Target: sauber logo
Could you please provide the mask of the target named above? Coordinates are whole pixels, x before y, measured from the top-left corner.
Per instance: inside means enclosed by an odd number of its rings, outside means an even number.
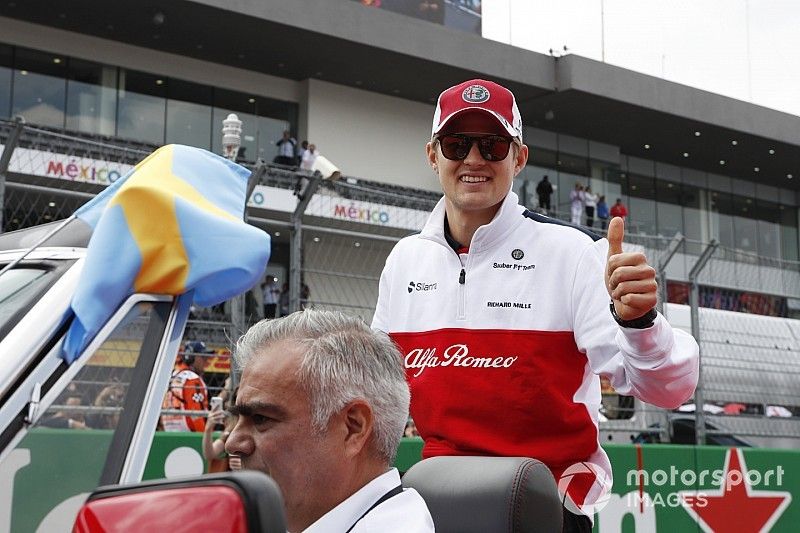
[[[424,292],[437,290],[437,283],[433,283],[415,282],[411,281],[407,288],[408,293],[411,293],[415,291],[420,291]]]
[[[468,347],[464,344],[454,344],[445,349],[439,357],[435,348],[417,348],[410,351],[406,354],[404,362],[407,369],[417,369],[412,377],[418,377],[424,372],[426,368],[445,367],[482,368],[510,368],[518,358],[518,356],[470,356]]]

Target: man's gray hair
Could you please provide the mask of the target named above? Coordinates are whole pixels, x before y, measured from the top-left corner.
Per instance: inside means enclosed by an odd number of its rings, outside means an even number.
[[[401,355],[394,343],[385,333],[372,329],[359,318],[352,317],[339,312],[308,309],[277,319],[263,320],[253,326],[238,340],[234,355],[234,362],[238,370],[243,370],[250,359],[272,343],[284,340],[295,341],[306,348],[298,373],[299,382],[309,396],[314,428],[320,432],[325,431],[332,415],[353,399],[363,399],[371,406],[374,418],[374,433],[377,452],[392,466],[408,417],[410,396]]]

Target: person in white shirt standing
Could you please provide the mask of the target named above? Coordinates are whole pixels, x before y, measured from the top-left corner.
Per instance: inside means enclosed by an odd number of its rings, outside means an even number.
[[[571,224],[580,225],[583,211],[584,201],[584,194],[583,187],[580,183],[576,183],[574,189],[570,192],[571,212]]]
[[[318,153],[314,144],[309,144],[306,150],[303,152],[301,160],[301,168],[307,170],[312,170],[317,157]]]
[[[594,223],[595,211],[597,203],[598,197],[595,193],[592,192],[590,187],[588,185],[583,192],[583,200],[585,209],[586,217],[586,227],[593,227]]]
[[[237,342],[234,360],[243,371],[236,403],[230,411],[238,420],[224,446],[228,454],[240,457],[243,468],[263,471],[274,479],[283,493],[288,531],[327,532],[425,532],[434,531],[433,521],[425,503],[415,490],[402,488],[398,471],[392,466],[408,415],[410,395],[400,354],[388,335],[373,330],[361,320],[336,312],[307,309],[278,319],[260,321]]]

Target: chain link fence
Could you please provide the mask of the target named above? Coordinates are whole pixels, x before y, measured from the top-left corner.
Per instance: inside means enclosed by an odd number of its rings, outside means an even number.
[[[702,375],[696,401],[672,413],[618,394],[604,381],[601,414],[601,440],[617,442],[696,442],[724,442],[727,437],[756,445],[798,447],[800,437],[800,322],[786,318],[800,317],[800,263],[762,257],[742,251],[676,237],[670,238],[626,233],[626,249],[643,251],[658,272],[662,291],[660,307],[674,326],[696,334],[701,346]],[[248,326],[265,317],[278,316],[309,306],[346,311],[370,323],[377,299],[379,277],[388,253],[398,240],[421,229],[440,194],[350,178],[331,181],[298,169],[257,164],[253,169],[258,181],[248,204],[247,220],[273,236],[273,258],[267,271],[273,284],[253,287],[239,308],[227,303],[211,308],[193,308],[184,338],[185,343],[205,343],[200,357],[210,397],[236,387],[230,371],[230,353],[234,341]],[[71,136],[10,121],[0,121],[0,142],[6,147],[0,157],[0,191],[4,195],[2,229],[7,231],[64,218],[151,152],[155,147]],[[114,376],[86,376],[94,387],[113,386]],[[691,425],[688,435],[678,422]]]

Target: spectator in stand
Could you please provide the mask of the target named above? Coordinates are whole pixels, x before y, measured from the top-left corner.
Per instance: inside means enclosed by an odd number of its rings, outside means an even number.
[[[179,352],[167,392],[162,405],[163,409],[169,409],[187,411],[204,411],[208,409],[208,397],[207,388],[202,376],[206,361],[206,355],[214,352],[206,347],[205,343],[199,341],[187,342],[183,349]],[[186,431],[201,432],[205,429],[205,418],[200,416],[173,414],[164,414],[161,418],[163,429],[170,432]]]
[[[57,412],[51,415],[46,414],[42,418],[40,425],[45,427],[65,429],[88,429],[84,416],[79,410],[75,409],[78,406],[85,405],[84,395],[78,388],[74,382],[69,384],[57,399],[56,404],[62,407]]]
[[[581,224],[581,218],[583,213],[584,199],[583,187],[578,181],[575,184],[574,190],[570,192],[571,212],[571,220],[572,224],[579,225]]]
[[[106,408],[105,412],[98,412],[87,415],[87,423],[91,428],[100,429],[116,429],[119,420],[120,412],[125,395],[125,385],[115,380],[115,382],[104,387],[97,396],[92,404],[96,407]],[[113,412],[108,408],[114,408]]]
[[[628,212],[621,199],[617,197],[616,203],[611,207],[610,212],[611,217],[619,217],[625,220],[628,214]]]
[[[595,208],[596,208],[598,196],[592,192],[590,186],[587,186],[584,191],[584,195],[583,195],[586,217],[586,226],[593,227],[594,223]]]
[[[287,281],[282,286],[279,298],[279,308],[280,316],[285,316],[289,314],[289,285]]]
[[[295,163],[295,152],[297,141],[291,135],[289,130],[285,130],[283,133],[282,138],[275,142],[278,148],[278,154],[273,161],[274,163],[288,166],[293,166]]]
[[[300,166],[302,162],[302,157],[309,145],[309,144],[307,140],[303,140],[297,150],[296,155],[296,166]]]
[[[404,437],[419,437],[419,434],[417,430],[416,425],[413,419],[409,418],[408,422],[406,424],[404,432]]]
[[[601,229],[605,230],[606,229],[609,216],[609,209],[605,199],[605,195],[601,195],[598,201],[596,210],[599,221],[600,219]]]
[[[281,292],[276,283],[277,279],[269,273],[261,286],[262,290],[263,302],[264,318],[271,319],[276,317],[277,308]]]
[[[243,467],[269,473],[278,485],[284,497],[288,531],[316,532],[427,532],[435,529],[425,502],[414,489],[403,489],[397,469],[392,467],[408,415],[409,393],[400,353],[387,335],[372,329],[360,319],[336,312],[308,310],[277,319],[260,321],[236,342],[235,365],[243,370],[237,400],[231,412],[239,418],[225,445],[227,452],[241,457]]]
[[[241,458],[235,455],[228,455],[225,451],[225,444],[237,420],[229,411],[223,410],[221,405],[213,406],[207,417],[202,439],[202,448],[204,457],[208,464],[208,473],[241,470]],[[221,434],[215,440],[212,435],[218,424],[224,424]],[[235,405],[236,392],[234,390],[228,408]]]
[[[311,171],[318,155],[315,144],[309,144],[307,149],[303,152],[301,164],[301,168],[305,170]]]
[[[538,198],[539,207],[545,211],[545,214],[549,212],[551,208],[551,196],[553,192],[553,188],[547,175],[544,175],[541,181],[537,184],[536,191]]]

